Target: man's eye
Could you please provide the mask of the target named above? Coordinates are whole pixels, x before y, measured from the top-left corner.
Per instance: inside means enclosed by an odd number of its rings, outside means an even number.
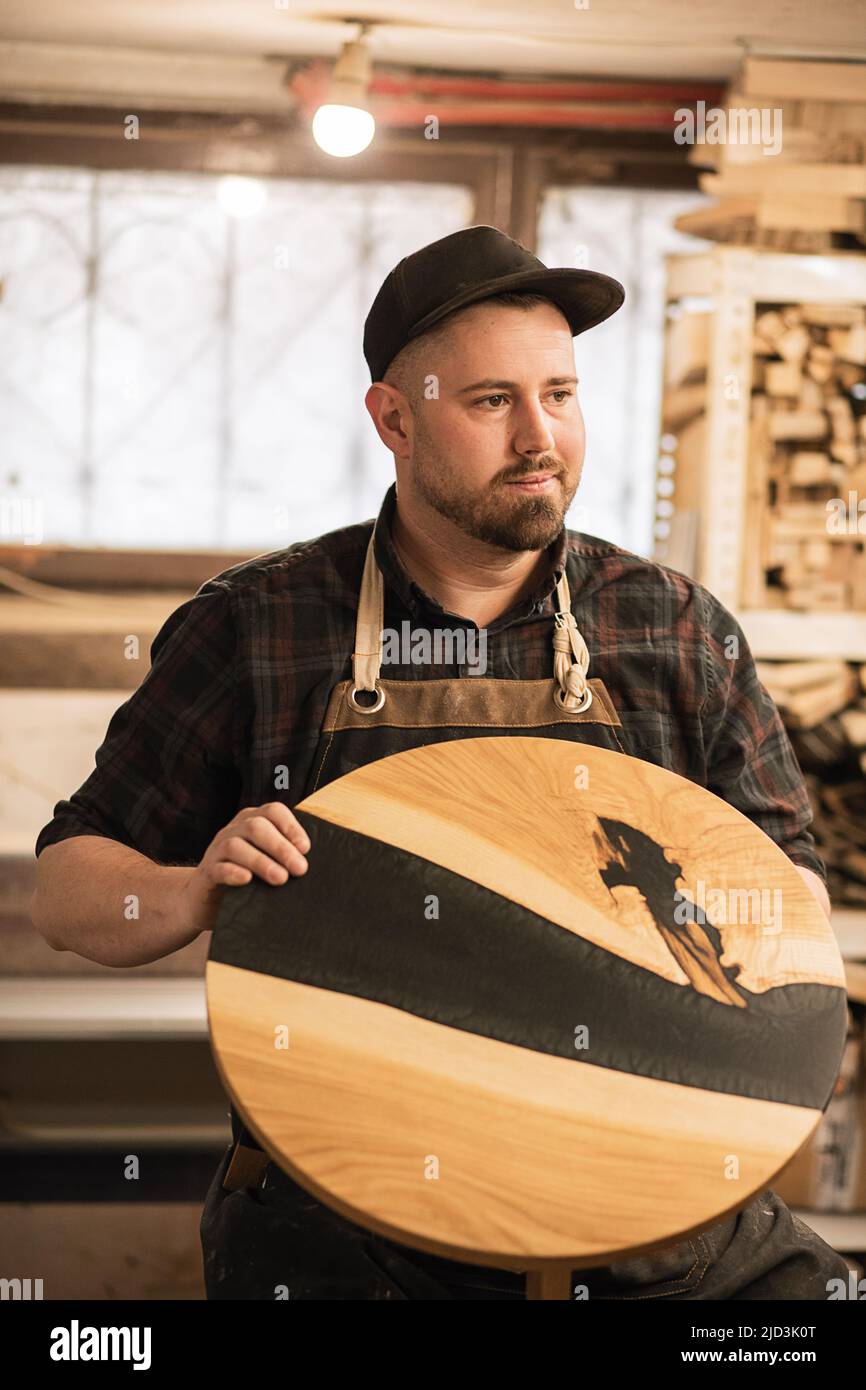
[[[569,398],[572,394],[570,390],[563,388],[557,390],[552,393],[552,395],[565,398]]]
[[[502,394],[496,394],[483,398],[477,403],[479,404],[503,401],[507,398]]]

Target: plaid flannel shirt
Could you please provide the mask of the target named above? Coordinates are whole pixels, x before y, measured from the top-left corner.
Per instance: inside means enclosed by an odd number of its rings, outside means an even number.
[[[34,851],[75,835],[100,835],[124,843],[161,864],[197,864],[214,836],[241,808],[281,799],[293,807],[306,793],[330,690],[350,675],[360,583],[372,520],[246,560],[208,580],[169,616],[151,645],[152,667],[135,692],[115,712],[95,758],[96,768],[78,790],[54,807],[53,819],[40,831]],[[634,754],[704,785],[755,822],[795,862],[827,878],[810,831],[811,811],[802,774],[775,706],[759,681],[745,637],[733,616],[699,583],[600,539],[564,528],[549,550],[550,569],[541,585],[486,627],[486,677],[553,678],[551,631],[556,581],[565,565],[574,615],[590,652],[589,675],[602,678],[617,708]],[[397,491],[392,483],[382,503],[376,553],[384,578],[386,627],[475,629],[471,620],[448,613],[405,574],[392,544],[390,527]],[[465,664],[388,665],[383,674],[403,680],[445,677],[476,679]]]

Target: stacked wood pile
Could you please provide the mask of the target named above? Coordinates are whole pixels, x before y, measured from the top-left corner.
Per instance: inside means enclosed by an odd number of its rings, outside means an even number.
[[[675,225],[683,231],[715,240],[797,253],[825,253],[834,249],[862,249],[866,242],[866,66],[861,62],[790,61],[749,57],[724,99],[725,120],[713,130],[712,108],[704,122],[706,141],[692,145],[689,162],[715,170],[700,176],[700,189],[719,200],[711,206],[680,216]],[[721,143],[708,143],[719,135],[725,137]]]
[[[749,555],[744,602],[761,607],[781,606],[802,610],[866,610],[866,516],[858,511],[860,497],[866,499],[866,306],[806,303],[758,307],[754,323],[749,474],[757,556]]]
[[[781,663],[757,662],[758,675],[779,709],[806,778],[815,817],[812,829],[829,872],[831,897],[837,904],[866,905],[866,667],[842,661],[804,661]]]
[[[788,301],[755,304],[747,369],[750,382],[742,573],[739,601],[744,608],[866,612],[866,304]],[[667,563],[693,573],[695,536],[687,530],[689,521],[700,515],[707,526],[705,487],[708,438],[708,364],[713,351],[713,313],[682,301],[669,303],[665,342],[665,377],[662,405],[663,448],[658,466],[656,514],[657,555]],[[736,384],[746,375],[737,359]],[[723,372],[719,390],[727,389],[730,377]]]

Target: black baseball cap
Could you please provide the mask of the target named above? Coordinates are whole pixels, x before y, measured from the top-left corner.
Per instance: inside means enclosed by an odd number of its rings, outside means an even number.
[[[624,303],[625,289],[618,281],[602,273],[576,268],[548,268],[529,250],[494,226],[476,225],[448,235],[403,258],[386,277],[371,306],[364,327],[363,350],[373,381],[381,380],[394,356],[413,338],[426,331],[452,311],[505,291],[529,291],[547,296],[563,312],[574,336],[606,320]]]

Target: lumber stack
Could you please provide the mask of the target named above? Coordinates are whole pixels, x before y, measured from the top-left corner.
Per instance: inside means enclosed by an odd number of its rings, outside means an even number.
[[[712,519],[706,508],[710,470],[731,471],[730,455],[712,418],[710,391],[720,398],[733,384],[748,397],[743,414],[744,493],[741,501],[742,573],[736,602],[749,609],[785,608],[802,612],[866,612],[866,303],[854,301],[815,302],[795,267],[785,278],[787,298],[772,301],[749,300],[742,349],[731,347],[723,328],[725,306],[716,295],[713,310],[691,307],[688,295],[668,302],[665,335],[665,374],[661,408],[662,448],[658,465],[655,533],[658,558],[707,582],[684,523],[700,516],[706,537],[712,537]],[[793,258],[766,255],[775,265]],[[715,386],[710,379],[710,363],[715,362]],[[756,289],[761,277],[760,263],[755,271]]]
[[[825,253],[834,249],[861,249],[866,243],[866,66],[861,62],[794,61],[749,57],[723,99],[724,118],[705,120],[705,139],[690,148],[689,161],[713,170],[700,176],[699,187],[717,200],[712,206],[682,215],[675,225],[685,232],[714,240],[804,254]],[[708,143],[721,135],[721,143]]]
[[[801,661],[781,663],[757,662],[758,675],[780,711],[807,781],[815,817],[813,828],[820,852],[828,867],[832,900],[840,904],[866,905],[866,667],[843,661]]]
[[[758,306],[754,321],[749,465],[750,500],[759,515],[753,532],[759,554],[745,557],[752,564],[753,580],[746,601],[768,607],[779,606],[809,611],[866,609],[866,515],[861,518],[857,499],[866,496],[866,306],[854,304],[790,303]]]

